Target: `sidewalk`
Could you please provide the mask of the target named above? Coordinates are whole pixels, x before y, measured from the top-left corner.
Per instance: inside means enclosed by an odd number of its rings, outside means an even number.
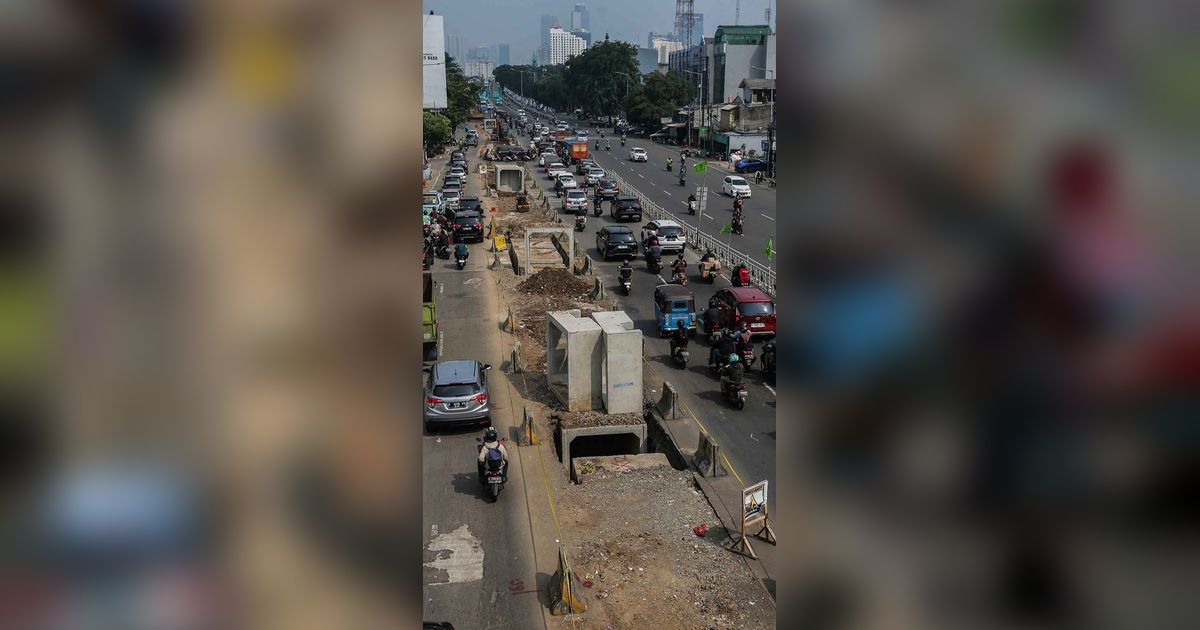
[[[736,541],[740,527],[742,489],[757,480],[739,479],[738,473],[727,461],[723,462],[730,471],[727,475],[716,477],[704,477],[695,470],[692,458],[697,449],[701,432],[700,422],[681,402],[678,418],[672,419],[664,418],[657,407],[653,406],[654,416],[687,463],[698,485],[721,520],[721,524]],[[772,603],[776,602],[777,546],[750,535],[750,543],[758,559],[740,555],[766,590],[770,593]],[[656,400],[663,390],[663,379],[652,367],[644,373],[645,386],[649,396]],[[768,508],[776,499],[775,488],[768,488]],[[770,517],[771,528],[777,530],[775,518]]]

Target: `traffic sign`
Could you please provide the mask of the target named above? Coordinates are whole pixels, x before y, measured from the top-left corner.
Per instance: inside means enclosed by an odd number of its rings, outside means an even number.
[[[761,143],[761,148],[764,153],[769,152],[770,148],[770,142],[764,139]]]

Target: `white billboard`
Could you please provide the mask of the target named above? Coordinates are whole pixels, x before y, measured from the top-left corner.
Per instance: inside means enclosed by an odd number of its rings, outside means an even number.
[[[423,109],[443,109],[447,107],[446,70],[445,42],[444,37],[443,16],[425,14],[423,18]]]

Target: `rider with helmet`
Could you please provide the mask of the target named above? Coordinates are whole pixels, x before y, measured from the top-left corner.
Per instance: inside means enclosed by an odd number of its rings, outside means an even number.
[[[506,465],[508,457],[506,449],[503,443],[499,442],[497,432],[494,427],[490,426],[486,429],[484,436],[483,446],[480,450],[478,458],[478,466],[479,476],[482,482],[484,474],[484,466],[485,462],[489,457],[493,451],[498,452],[500,458]],[[504,472],[506,477],[507,471]]]

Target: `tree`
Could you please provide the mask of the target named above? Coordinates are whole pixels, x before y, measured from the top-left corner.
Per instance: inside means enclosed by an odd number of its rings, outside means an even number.
[[[446,116],[450,122],[452,129],[464,123],[471,110],[475,105],[478,90],[465,76],[461,69],[452,57],[447,56],[446,61],[447,105]]]
[[[453,135],[453,126],[450,120],[444,115],[433,112],[423,112],[423,141],[426,152],[430,155],[448,142]]]
[[[694,90],[683,74],[672,70],[665,74],[652,72],[645,75],[644,83],[635,90],[631,91],[624,103],[628,119],[633,124],[653,129],[661,125],[661,119],[673,116],[680,108],[693,100]]]
[[[593,114],[612,116],[618,112],[625,95],[635,87],[638,79],[637,50],[633,44],[614,41],[604,41],[584,50],[581,54],[568,59],[565,65],[564,82],[571,105],[582,107]]]

